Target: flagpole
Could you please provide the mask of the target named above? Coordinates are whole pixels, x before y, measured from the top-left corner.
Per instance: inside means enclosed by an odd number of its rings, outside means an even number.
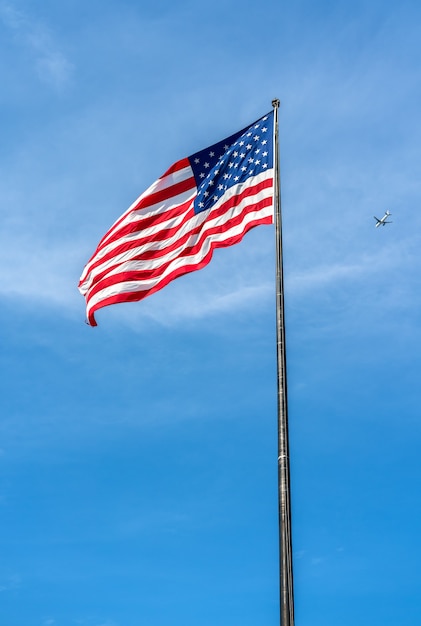
[[[280,188],[279,145],[278,112],[280,102],[277,98],[271,102],[274,109],[274,156],[275,178],[275,222],[276,244],[276,313],[277,335],[277,370],[278,392],[278,489],[279,523],[280,579],[280,626],[294,626],[294,609],[291,530],[290,479],[287,397],[284,295],[283,257],[282,244],[282,222]]]

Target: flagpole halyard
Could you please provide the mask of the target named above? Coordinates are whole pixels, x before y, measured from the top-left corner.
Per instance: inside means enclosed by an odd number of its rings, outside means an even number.
[[[277,335],[277,371],[278,393],[278,488],[279,522],[280,578],[280,626],[294,626],[294,607],[293,584],[291,521],[290,486],[290,468],[288,426],[286,363],[284,295],[283,257],[282,240],[282,221],[280,187],[279,145],[278,114],[280,102],[277,98],[271,102],[274,109],[274,166],[275,170],[274,193],[275,230],[276,238],[276,313]]]

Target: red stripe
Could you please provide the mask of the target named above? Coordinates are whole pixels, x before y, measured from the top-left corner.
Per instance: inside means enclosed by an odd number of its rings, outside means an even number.
[[[206,222],[202,222],[174,241],[170,245],[166,244],[161,248],[157,250],[146,250],[123,261],[118,261],[113,265],[106,268],[99,274],[93,278],[94,284],[90,290],[94,289],[97,284],[114,269],[126,261],[144,261],[164,256],[173,250],[178,248],[185,244],[190,237],[198,234],[202,230],[206,233],[210,232],[209,228],[206,228]],[[273,186],[271,180],[256,184],[253,188],[248,188],[239,196],[232,197],[217,209],[213,210],[208,216],[208,220],[220,217],[240,203],[244,199],[264,189]],[[129,244],[132,248],[144,245],[144,242],[156,241],[160,239],[165,243],[175,234],[179,231],[183,224],[181,224],[174,228],[158,231],[153,238],[148,237],[143,239],[139,239],[134,242]],[[240,223],[243,215],[250,210],[246,205],[241,214],[230,219],[229,226]],[[113,250],[109,255],[94,265],[99,266],[106,259],[112,259],[117,253]],[[198,249],[198,243],[192,248],[191,246],[181,253],[185,255],[194,249]],[[218,231],[213,228],[214,232],[222,232],[227,226],[221,225]],[[253,206],[268,206],[272,202],[270,197],[267,203]],[[190,211],[183,222],[185,222],[193,214]]]
[[[177,217],[183,213],[192,201],[192,198],[186,201],[168,209],[165,209],[155,214],[148,214],[135,216],[139,218],[123,226],[120,230],[113,232],[111,236],[104,243],[99,245],[96,252],[93,256],[101,249],[122,238],[140,231],[157,226],[161,223]]]
[[[193,176],[192,177],[169,186],[157,192],[153,192],[149,194],[139,198],[139,201],[121,216],[112,226],[102,238],[99,243],[97,249],[99,248],[104,241],[108,238],[111,233],[115,231],[118,227],[127,217],[131,213],[138,210],[169,199],[170,198],[195,187],[195,180]],[[189,159],[182,159],[167,170],[165,174],[159,178],[157,182],[164,179],[166,176],[190,166]]]
[[[164,178],[169,175],[175,173],[173,172],[179,171],[187,167],[190,167],[190,163],[189,159],[186,157],[176,162],[167,169],[165,173],[161,176],[159,180]]]
[[[151,235],[144,237],[143,241],[158,241],[162,238],[162,233],[177,232],[186,220],[194,217],[194,212],[193,207],[187,211],[188,206],[192,204],[191,200],[178,206],[174,209],[158,216],[154,216],[156,222],[152,225],[157,225],[169,216],[172,219],[184,213],[184,219],[179,225],[171,229],[162,229]],[[99,246],[94,254],[88,263],[89,267],[89,271],[88,275],[97,267],[120,254],[134,248],[139,247],[139,243],[142,239],[136,238],[131,241],[125,242],[114,248],[107,253],[100,257],[94,262],[92,262],[101,250],[104,247],[115,240],[114,238],[106,242],[104,246]],[[141,220],[137,223],[137,231],[143,231],[145,221]],[[116,236],[115,241],[117,241],[121,238]],[[106,273],[112,268],[107,268]],[[82,284],[86,278],[79,283]],[[150,223],[147,227],[151,227]]]
[[[230,219],[228,226],[225,224],[206,229],[205,227],[199,239],[192,245],[187,247],[180,251],[176,258],[168,261],[156,268],[147,270],[141,270],[135,271],[131,270],[112,275],[107,277],[109,270],[103,274],[103,278],[96,278],[95,283],[89,291],[87,297],[88,301],[97,293],[106,288],[127,281],[138,281],[140,282],[154,278],[164,273],[167,268],[177,259],[181,259],[198,253],[202,248],[207,239],[213,235],[225,232],[227,229],[240,224],[251,211],[251,207],[248,206],[239,214]],[[272,204],[272,198],[266,198],[257,203],[253,204],[252,211],[259,210]],[[178,248],[181,242],[177,241],[171,249]],[[191,231],[184,239],[188,239],[195,232]],[[201,226],[195,231],[200,234]],[[139,257],[139,260],[145,260],[144,257]],[[168,252],[168,247],[165,252]]]
[[[182,222],[175,227],[158,230],[156,233],[134,239],[129,242],[125,242],[113,249],[103,256],[89,268],[90,272],[103,263],[120,254],[139,247],[145,244],[160,241],[166,242],[181,229],[184,223],[194,216],[192,209],[186,213]],[[235,196],[228,200],[216,210],[212,210],[208,217],[209,220],[222,215],[235,206],[242,200],[264,189],[272,187],[272,180],[270,179],[256,184],[254,186],[246,188],[239,196]],[[161,249],[155,250],[148,250],[125,260],[147,260],[165,255],[169,251],[180,246],[193,234],[197,234],[204,224],[200,224],[178,239],[170,246],[165,245]],[[99,281],[105,275],[122,262],[120,261],[113,266],[107,268],[102,273],[95,277],[95,282]],[[173,217],[185,210],[185,204],[169,212]],[[139,232],[142,232],[144,221],[137,222]],[[150,227],[158,224],[160,220],[155,224],[148,224]],[[94,253],[92,259],[96,258]]]
[[[218,248],[228,247],[240,242],[246,233],[253,228],[259,225],[268,224],[272,224],[272,217],[270,216],[264,218],[260,218],[254,222],[249,223],[242,232],[237,235],[223,241],[213,242],[209,251],[201,261],[192,265],[187,265],[177,268],[175,271],[164,278],[148,290],[123,293],[109,297],[97,303],[89,310],[89,299],[87,302],[89,312],[88,319],[90,326],[96,326],[97,324],[94,317],[94,313],[99,309],[110,305],[118,303],[139,301],[161,289],[176,278],[204,267],[209,263],[213,255],[213,251]]]

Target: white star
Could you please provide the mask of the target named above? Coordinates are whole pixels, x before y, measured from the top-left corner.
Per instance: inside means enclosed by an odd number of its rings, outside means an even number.
[[[205,164],[204,162],[204,167],[206,168],[210,168],[208,167],[210,166],[208,162],[206,162]]]
[[[267,143],[267,140],[264,140],[261,142],[263,146],[264,145]]]
[[[213,198],[213,199],[215,203],[218,199],[218,196],[214,195]]]
[[[253,139],[256,141],[257,141],[261,138],[257,135],[255,135]]]
[[[238,152],[234,152],[233,155],[235,157],[239,156],[238,155]]]
[[[261,164],[260,163],[260,160],[256,160],[255,163],[257,165]]]
[[[267,165],[269,164],[265,163],[261,166],[265,169],[269,166]]]
[[[195,158],[195,161],[194,159],[195,164],[196,164],[200,163],[200,159],[199,158]]]
[[[218,190],[221,190],[221,192],[224,188],[225,187],[221,184],[219,185],[218,186]]]
[[[245,147],[249,150],[253,147],[251,146],[253,145],[249,144]]]
[[[250,158],[248,160],[249,163],[253,163],[254,161],[254,159]]]
[[[224,145],[224,151],[228,150],[229,146],[230,145],[225,144],[227,145]]]
[[[229,176],[226,172],[223,177],[224,179],[228,179],[229,177]]]
[[[243,146],[245,142],[243,141],[242,141],[238,143],[240,144],[238,145]]]
[[[248,132],[246,136],[249,137],[252,135],[252,132],[249,132],[249,134]]]
[[[210,157],[214,157],[215,154],[212,150],[209,154]]]
[[[205,196],[203,197],[208,197],[209,196],[209,192],[207,191],[205,191],[203,195]]]
[[[235,176],[234,179],[235,183],[236,182],[238,181],[240,177],[239,176]]]
[[[198,206],[200,207],[198,208],[203,208],[204,207],[204,203],[203,202],[199,202]]]
[[[212,180],[209,181],[209,186],[213,186],[214,185],[214,181]]]
[[[262,132],[267,132],[267,127],[262,127],[261,131],[262,129]]]
[[[265,158],[268,154],[268,153],[266,150],[264,153],[263,151],[263,155]]]
[[[205,173],[201,173],[200,176],[200,178],[204,178],[205,177]]]
[[[234,164],[235,163],[231,162],[228,164],[228,167],[232,168]]]
[[[240,158],[244,158],[246,156],[244,152],[240,154]]]
[[[247,169],[246,165],[245,167],[244,165],[241,169],[241,171],[245,172]]]

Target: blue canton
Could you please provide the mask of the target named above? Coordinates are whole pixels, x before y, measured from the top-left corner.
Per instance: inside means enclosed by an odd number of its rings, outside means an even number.
[[[198,190],[194,203],[194,212],[198,213],[212,207],[230,187],[243,183],[251,177],[261,173],[273,167],[273,127],[274,113],[271,112],[248,127],[224,140],[190,156],[189,160],[192,168]]]

